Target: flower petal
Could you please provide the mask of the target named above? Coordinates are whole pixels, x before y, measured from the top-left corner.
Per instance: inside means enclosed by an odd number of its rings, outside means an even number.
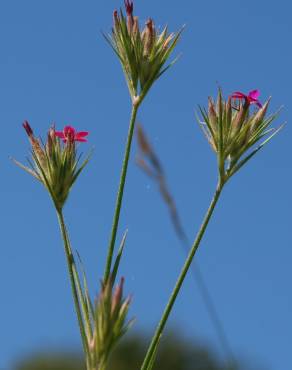
[[[60,138],[64,140],[65,138],[65,137],[64,133],[59,131],[55,131],[55,136]]]
[[[247,96],[241,92],[237,92],[239,91],[235,92],[230,96],[233,98],[237,99],[241,99],[245,98],[246,100]]]
[[[90,133],[86,131],[79,131],[81,132],[77,132],[75,136],[76,137],[80,138],[78,137],[84,137],[88,135]]]
[[[80,142],[87,142],[87,139],[75,137],[75,141]]]
[[[74,136],[76,132],[76,131],[73,127],[68,125],[69,126],[65,126],[63,130],[65,136],[71,135]]]
[[[255,101],[258,100],[259,94],[260,96],[260,91],[256,89],[257,90],[253,90],[249,92],[248,97],[253,100]]]

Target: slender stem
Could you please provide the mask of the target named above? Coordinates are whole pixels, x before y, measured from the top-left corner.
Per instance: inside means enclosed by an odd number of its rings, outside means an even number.
[[[139,104],[133,104],[129,127],[124,157],[123,161],[122,166],[120,181],[117,194],[115,210],[113,220],[107,258],[105,270],[104,275],[104,282],[109,278],[111,268],[114,249],[116,238],[119,221],[120,213],[122,202],[126,177],[132,141],[134,130],[137,113]]]
[[[140,370],[146,370],[148,366],[157,347],[158,342],[161,335],[163,331],[170,313],[176,300],[178,294],[188,271],[191,264],[194,256],[198,248],[205,231],[212,215],[217,202],[219,198],[224,184],[220,180],[219,182],[214,195],[201,226],[187,258],[179,276],[169,300],[167,304],[161,319],[157,327],[150,344],[142,365]]]
[[[87,365],[87,368],[89,368],[88,360],[89,358],[89,353],[87,339],[83,321],[82,316],[78,294],[78,288],[76,285],[75,279],[77,272],[74,260],[74,256],[73,256],[67,231],[62,210],[57,210],[57,214],[63,240],[66,258],[72,291],[75,307],[76,312],[81,336],[83,347],[85,353]]]

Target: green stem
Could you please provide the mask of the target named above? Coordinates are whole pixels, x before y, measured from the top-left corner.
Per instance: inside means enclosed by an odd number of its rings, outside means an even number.
[[[154,334],[141,367],[141,370],[146,370],[152,360],[153,355],[156,350],[160,337],[163,331],[170,313],[176,300],[178,294],[191,264],[194,256],[198,248],[214,210],[214,209],[219,198],[224,184],[220,180],[217,187],[217,188],[206,214],[202,224],[183,267],[174,288],[163,314]]]
[[[78,297],[78,288],[75,280],[78,275],[75,264],[74,260],[66,227],[62,210],[57,210],[57,214],[63,240],[66,258],[69,275],[75,307],[77,315],[78,321],[82,342],[87,364],[87,368],[89,368],[89,364],[88,362],[89,356],[89,352],[86,334],[82,317],[79,298]]]
[[[125,151],[122,167],[119,186],[117,194],[116,203],[111,233],[106,264],[104,275],[104,281],[108,280],[110,273],[112,262],[114,249],[116,238],[119,221],[120,213],[122,202],[126,177],[131,147],[135,124],[138,109],[141,99],[140,99],[138,104],[133,104],[128,133]]]

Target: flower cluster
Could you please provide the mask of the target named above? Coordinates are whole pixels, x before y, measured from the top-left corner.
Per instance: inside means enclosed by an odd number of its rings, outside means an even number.
[[[269,127],[278,114],[278,112],[266,117],[267,110],[270,102],[270,98],[262,105],[259,100],[259,90],[250,91],[247,95],[241,92],[235,92],[224,102],[220,88],[216,102],[209,96],[208,110],[199,107],[203,120],[198,118],[199,123],[211,146],[216,153],[218,158],[219,172],[222,180],[226,180],[236,172],[268,142],[282,127],[275,129]],[[257,143],[262,139],[265,139],[260,144],[244,157],[244,155]],[[251,105],[255,105],[260,109],[251,110]]]
[[[125,0],[126,18],[122,12],[114,11],[114,23],[111,36],[106,37],[119,58],[123,68],[126,78],[131,96],[133,100],[142,95],[144,97],[152,85],[173,63],[173,62],[166,67],[165,64],[173,50],[180,36],[180,32],[169,34],[166,26],[160,33],[156,29],[153,20],[149,18],[146,22],[144,29],[140,30],[138,17],[133,14],[134,8],[133,1]]]
[[[114,291],[112,279],[110,279],[106,282],[101,282],[101,291],[99,296],[96,301],[93,314],[94,316],[93,320],[94,324],[93,332],[93,336],[89,344],[89,348],[94,366],[99,369],[103,369],[113,348],[119,339],[125,334],[132,322],[126,323],[126,317],[129,309],[131,297],[123,298],[123,292],[124,278],[122,278]]]
[[[66,126],[62,132],[55,131],[54,127],[50,128],[47,136],[47,140],[44,145],[40,139],[36,138],[31,127],[26,120],[23,125],[28,137],[31,145],[32,157],[32,161],[29,160],[30,168],[23,165],[16,161],[17,164],[43,183],[49,192],[58,210],[62,208],[68,196],[70,189],[85,166],[88,163],[89,157],[78,167],[78,160],[76,156],[76,148],[75,141],[85,142],[88,132],[76,132],[74,128],[70,126]],[[64,142],[63,146],[58,138]]]

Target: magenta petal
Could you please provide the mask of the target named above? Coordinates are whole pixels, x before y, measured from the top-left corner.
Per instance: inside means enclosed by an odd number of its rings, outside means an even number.
[[[235,92],[230,96],[233,98],[238,98],[239,99],[246,98],[246,95],[240,92]]]
[[[259,94],[260,96],[260,91],[258,90],[253,90],[249,92],[248,97],[255,101],[258,100]]]
[[[256,101],[255,104],[260,108],[262,108],[262,104],[258,101]]]
[[[65,136],[69,135],[73,135],[74,137],[76,130],[71,126],[65,126],[63,130]]]
[[[87,142],[87,139],[76,137],[75,136],[75,141],[82,142]]]
[[[55,136],[61,138],[61,139],[65,139],[65,136],[63,132],[55,131]]]
[[[80,138],[78,137],[84,137],[88,135],[90,133],[85,131],[81,131],[76,133],[76,137]]]

